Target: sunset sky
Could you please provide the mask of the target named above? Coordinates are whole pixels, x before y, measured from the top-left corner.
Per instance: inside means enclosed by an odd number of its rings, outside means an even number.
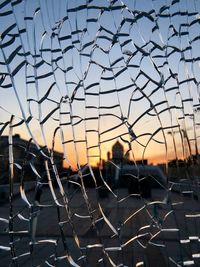
[[[2,34],[11,25],[16,24],[1,41],[0,60],[2,73],[8,73],[0,88],[1,126],[10,120],[11,115],[15,115],[13,124],[17,124],[22,120],[28,121],[13,128],[14,133],[19,133],[24,140],[32,138],[40,145],[47,145],[51,149],[53,137],[55,132],[55,149],[64,152],[66,157],[65,166],[88,163],[95,165],[100,159],[106,159],[107,152],[111,150],[112,145],[118,140],[123,144],[126,152],[131,146],[132,152],[131,159],[147,159],[154,164],[175,158],[176,154],[180,158],[188,155],[190,145],[192,154],[197,153],[194,147],[198,145],[200,118],[198,113],[193,111],[200,105],[198,84],[200,80],[199,60],[194,60],[199,57],[199,51],[200,39],[196,38],[200,33],[199,21],[200,2],[183,0],[172,5],[172,1],[116,1],[113,9],[108,10],[104,7],[109,7],[109,1],[100,1],[104,11],[97,7],[98,0],[88,4],[88,8],[79,8],[80,1],[59,1],[59,6],[56,1],[26,1],[14,8],[14,13],[0,17]],[[14,35],[15,39],[12,45],[4,46]],[[16,74],[16,67],[26,61]],[[4,7],[5,12],[11,9],[9,4]],[[9,130],[8,125],[2,135],[8,134]],[[139,12],[146,12],[147,15],[139,17]],[[176,13],[180,14],[170,17],[166,15]],[[12,51],[18,52],[12,58]],[[187,16],[186,11],[192,14]]]

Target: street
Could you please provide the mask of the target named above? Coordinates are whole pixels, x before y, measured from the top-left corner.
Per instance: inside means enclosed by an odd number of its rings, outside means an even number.
[[[0,208],[1,219],[0,224],[0,246],[1,266],[13,266],[27,266],[131,266],[200,266],[200,244],[199,240],[200,218],[199,200],[177,193],[153,188],[151,199],[143,199],[137,195],[129,196],[127,189],[116,189],[113,193],[109,192],[108,197],[100,198],[95,188],[86,188],[85,192],[78,188],[65,186],[65,200],[61,195],[58,188],[54,189],[57,200],[57,206],[48,187],[43,188],[39,205],[28,206],[19,195],[13,200],[13,221],[13,230],[9,232],[9,225],[6,221],[9,217],[9,203],[2,204]],[[27,200],[33,204],[34,190],[27,192]],[[9,242],[13,243],[13,250],[9,250]],[[12,259],[11,253],[15,260],[11,265]]]

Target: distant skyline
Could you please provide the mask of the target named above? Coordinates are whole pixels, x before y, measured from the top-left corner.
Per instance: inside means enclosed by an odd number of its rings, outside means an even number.
[[[136,160],[134,161],[147,160],[149,165],[150,164],[154,164],[152,165],[162,164],[166,164],[166,154],[164,153],[156,153],[151,156],[147,156],[142,158],[137,150],[136,146],[135,145],[135,150],[129,151],[129,158],[131,161]],[[103,160],[107,161],[108,157],[108,152],[110,152],[111,159],[112,157],[112,148],[114,144],[118,141],[124,148],[124,159],[128,150],[126,144],[125,144],[120,140],[122,139],[117,139],[112,142],[110,142],[106,145],[102,145],[101,148],[101,156],[102,154],[101,160]],[[67,167],[67,169],[70,165],[73,169],[77,169],[76,158],[76,157],[73,144],[72,143],[70,147],[69,145],[70,155],[69,157],[71,165],[67,164],[65,160],[63,161],[64,167]],[[88,163],[87,158],[85,152],[87,150],[81,150],[81,147],[77,154],[82,156],[82,158],[80,158],[80,165],[84,165]],[[97,166],[101,163],[99,157],[97,160],[97,158],[90,162],[93,167]],[[170,152],[168,156],[168,161],[175,160],[173,150],[171,154]],[[54,151],[63,153],[62,148],[61,150],[57,144],[54,148]],[[29,139],[24,138],[24,137],[19,134],[19,135],[19,137],[27,141],[29,141]],[[184,158],[182,157],[177,158],[181,160]],[[15,135],[18,135],[18,134],[16,134],[12,136],[15,138]],[[50,147],[49,145],[49,149],[52,149],[51,145]],[[39,142],[39,146],[41,146]],[[134,157],[133,159],[133,155],[134,153]]]

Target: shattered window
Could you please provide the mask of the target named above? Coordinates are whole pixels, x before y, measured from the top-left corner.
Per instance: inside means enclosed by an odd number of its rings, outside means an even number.
[[[199,203],[200,163],[199,150],[200,104],[199,100],[200,66],[200,1],[196,0],[58,0],[0,0],[0,226],[0,266],[114,266],[118,267],[147,266],[200,266],[200,212]]]

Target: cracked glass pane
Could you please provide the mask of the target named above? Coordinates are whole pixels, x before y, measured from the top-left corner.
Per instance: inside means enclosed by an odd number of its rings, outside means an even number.
[[[58,0],[0,0],[0,190],[0,248],[1,266],[122,266],[200,266],[200,210],[199,206],[200,164],[199,150],[200,104],[199,99],[200,63],[200,0],[101,0]]]

